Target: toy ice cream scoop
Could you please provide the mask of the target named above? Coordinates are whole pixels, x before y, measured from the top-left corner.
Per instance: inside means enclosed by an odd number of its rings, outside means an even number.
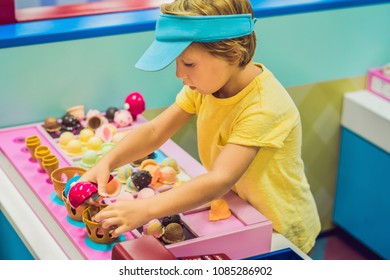
[[[163,235],[164,231],[161,222],[157,219],[153,219],[143,226],[143,230],[142,234],[145,235],[150,235],[156,238],[160,238]]]
[[[179,242],[185,240],[184,230],[183,229],[182,225],[181,225],[177,223],[170,223],[165,227],[164,234],[162,237],[163,241],[166,243],[171,244]]]
[[[136,120],[138,115],[143,113],[145,110],[145,101],[142,95],[138,92],[132,92],[126,97],[124,106],[126,110],[128,110],[130,112],[133,119]]]
[[[69,189],[68,198],[70,204],[73,208],[77,208],[77,207],[85,202],[90,198],[92,198],[92,200],[97,200],[99,196],[98,193],[98,189],[96,185],[96,184],[89,182],[79,182]]]
[[[72,140],[75,139],[75,135],[71,132],[70,131],[66,131],[62,133],[61,134],[59,138],[59,144],[62,149],[66,149],[67,144]]]
[[[228,204],[225,200],[221,199],[215,199],[217,200],[213,200],[210,204],[209,219],[211,221],[215,221],[229,218],[231,216],[231,212],[229,208]]]
[[[162,219],[162,224],[165,228],[166,227],[171,223],[174,223],[181,224],[181,219],[179,215],[178,214],[174,214],[176,215],[167,216]]]
[[[86,145],[86,148],[92,150],[99,151],[101,146],[102,143],[103,145],[103,140],[97,136],[93,136],[91,137],[90,137]]]
[[[119,181],[124,184],[126,184],[128,178],[132,176],[133,171],[132,167],[128,165],[124,165],[126,166],[123,166],[118,169],[117,176],[116,176]]]
[[[83,153],[82,158],[80,162],[80,166],[86,169],[88,169],[95,165],[97,161],[98,157],[98,155],[97,151],[93,150],[88,150]]]
[[[170,185],[176,183],[177,179],[177,173],[175,169],[173,167],[169,166],[166,166],[161,169],[161,175],[159,179],[159,181],[163,183],[164,184]]]
[[[73,178],[68,182],[69,186],[68,185],[69,190],[67,196],[70,204],[73,208],[77,208],[80,205],[85,202],[90,198],[95,201],[100,197],[98,193],[98,187],[96,183],[92,182],[78,182],[74,183],[77,179]],[[117,180],[110,174],[108,182],[106,186],[106,192],[108,197],[112,197],[116,196],[120,193],[121,189],[121,183]],[[66,191],[65,194],[66,196]]]
[[[161,171],[160,167],[157,162],[152,159],[147,159],[141,162],[140,168],[141,170],[145,170],[149,172],[152,177],[151,183],[150,184],[154,186],[155,186],[158,180],[160,179],[161,175]]]
[[[143,199],[151,197],[155,195],[155,193],[153,189],[146,187],[142,189],[138,192],[137,199]]]
[[[71,139],[66,146],[66,151],[69,156],[75,156],[82,155],[83,151],[83,147],[79,139]]]
[[[175,159],[171,158],[168,157],[163,160],[161,164],[161,168],[163,168],[167,166],[168,166],[172,167],[178,174],[180,172],[177,161]]]
[[[84,128],[80,131],[79,135],[79,139],[80,141],[83,145],[87,145],[86,144],[90,138],[94,136],[94,131],[92,129],[88,128]]]
[[[146,187],[150,184],[152,180],[152,176],[151,175],[148,171],[144,170],[141,170],[134,172],[131,177],[132,182],[137,189],[138,190],[140,190]]]
[[[95,132],[95,135],[99,137],[105,142],[111,142],[114,134],[115,134],[116,130],[116,129],[112,124],[106,123],[108,124],[104,124],[97,128]]]
[[[109,107],[106,111],[105,116],[109,122],[113,122],[114,118],[115,112],[119,110],[118,108],[114,107]]]
[[[130,112],[126,110],[119,110],[115,112],[114,119],[115,124],[119,127],[124,127],[129,126],[132,124],[133,120],[133,118]]]
[[[118,196],[121,190],[121,183],[115,178],[114,178],[111,174],[108,182],[106,186],[106,192],[107,196],[111,197],[115,197]]]
[[[77,118],[75,116],[68,113],[66,113],[62,118],[61,125],[63,130],[70,131],[72,131],[76,129],[79,129],[81,125]]]

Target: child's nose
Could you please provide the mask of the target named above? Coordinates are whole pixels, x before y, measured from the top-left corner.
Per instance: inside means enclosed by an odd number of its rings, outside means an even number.
[[[180,79],[184,78],[184,73],[183,68],[179,65],[181,64],[176,61],[176,77],[178,78],[182,78]]]

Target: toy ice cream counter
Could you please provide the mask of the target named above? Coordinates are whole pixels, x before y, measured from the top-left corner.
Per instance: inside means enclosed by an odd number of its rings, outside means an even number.
[[[110,229],[104,231],[93,219],[94,214],[107,204],[126,199],[139,199],[178,187],[181,182],[205,172],[204,167],[172,141],[168,140],[159,150],[139,161],[114,170],[110,179],[112,191],[110,198],[104,200],[100,206],[94,207],[86,205],[84,201],[97,199],[97,189],[93,184],[81,185],[74,184],[78,178],[115,144],[115,137],[121,138],[129,130],[147,121],[137,113],[143,110],[139,96],[135,94],[136,104],[133,115],[125,116],[125,121],[130,116],[131,121],[126,125],[107,127],[111,122],[101,119],[101,124],[93,129],[88,127],[85,115],[81,115],[78,121],[67,117],[65,123],[74,125],[69,130],[58,133],[58,123],[52,119],[48,122],[8,128],[0,130],[1,165],[0,174],[2,210],[10,220],[34,256],[39,259],[90,259],[94,260],[115,259],[138,259],[149,258],[154,259],[185,258],[191,256],[219,255],[231,259],[243,259],[262,254],[285,247],[293,247],[303,258],[307,258],[283,237],[272,232],[272,223],[233,192],[228,193],[215,206],[217,210],[213,210],[210,204],[165,219],[153,221],[141,227],[114,238],[110,235]],[[97,141],[96,131],[104,124],[107,129]],[[95,114],[89,117],[102,117]],[[113,110],[113,116],[119,110]],[[93,133],[87,132],[89,128]]]

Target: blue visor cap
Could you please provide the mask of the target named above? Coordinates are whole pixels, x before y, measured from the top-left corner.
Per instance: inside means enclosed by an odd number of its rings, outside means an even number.
[[[136,68],[147,71],[157,71],[166,67],[170,64],[193,42],[215,42],[251,34],[256,20],[252,18],[251,14],[226,15],[208,16],[179,16],[163,14],[158,19],[156,25],[156,37],[154,41],[149,47],[136,64]]]

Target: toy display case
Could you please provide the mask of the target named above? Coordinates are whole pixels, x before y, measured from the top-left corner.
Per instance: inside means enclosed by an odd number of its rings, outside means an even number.
[[[73,219],[62,198],[54,186],[52,178],[40,159],[34,159],[29,149],[34,144],[34,138],[39,140],[39,146],[44,146],[57,161],[54,169],[51,174],[62,168],[74,166],[75,170],[70,176],[83,173],[76,168],[87,168],[83,163],[83,157],[69,153],[60,144],[60,137],[48,132],[41,122],[29,125],[0,129],[0,147],[2,155],[6,158],[15,171],[19,174],[22,181],[14,183],[27,203],[37,212],[57,242],[65,245],[70,258],[100,260],[113,258],[113,247],[118,248],[130,241],[144,238],[140,229],[133,230],[122,235],[108,243],[101,243],[93,241],[90,237],[83,220],[79,221]],[[235,193],[230,192],[222,198],[227,202],[232,213],[228,219],[210,222],[209,215],[210,204],[183,213],[179,213],[185,234],[185,240],[172,244],[166,244],[157,239],[157,241],[176,258],[184,258],[189,256],[219,254],[225,255],[230,259],[243,259],[269,252],[271,248],[272,230],[272,225],[270,221],[248,204],[240,199]],[[169,157],[176,160],[180,170],[177,176],[179,181],[185,181],[205,172],[203,166],[172,141],[168,140],[162,147],[153,153],[153,160],[160,163]],[[130,126],[118,128],[118,132],[125,132],[147,121],[141,115]],[[159,184],[155,189],[156,193],[168,191],[173,187],[181,186]],[[107,204],[115,202],[115,197],[104,201]],[[126,185],[122,184],[120,192],[127,192]],[[61,178],[64,183],[71,178]],[[98,156],[102,154],[102,150],[98,150]],[[55,225],[50,225],[48,221],[52,221]],[[79,139],[80,135],[76,134],[75,138]],[[131,194],[136,198],[137,192]],[[113,176],[117,175],[114,170]]]

